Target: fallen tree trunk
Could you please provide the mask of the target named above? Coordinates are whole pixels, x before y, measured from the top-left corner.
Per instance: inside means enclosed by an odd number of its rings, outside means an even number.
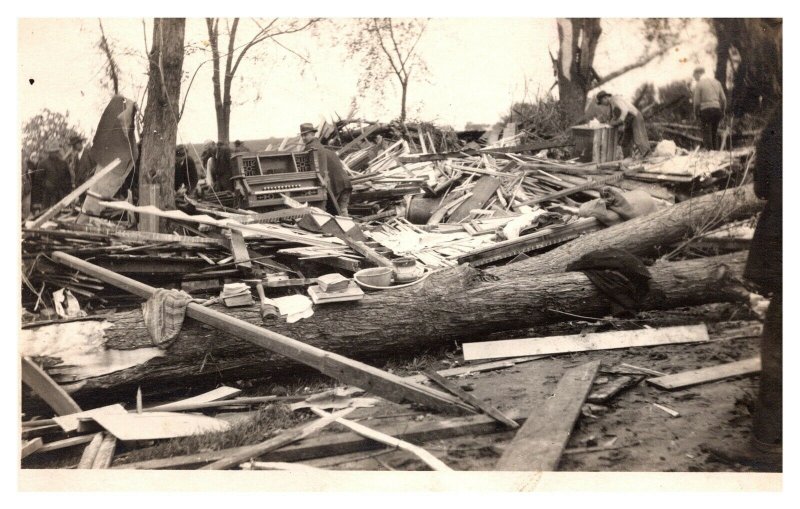
[[[267,326],[270,330],[352,358],[381,364],[389,355],[400,357],[417,354],[423,350],[450,344],[454,341],[476,341],[498,331],[518,329],[572,319],[569,314],[601,317],[610,313],[610,301],[580,272],[549,274],[534,277],[524,274],[487,282],[485,273],[465,265],[439,274],[437,280],[398,290],[368,294],[362,301],[315,306],[314,316],[292,324],[277,319]],[[178,339],[170,346],[165,355],[128,369],[78,382],[65,387],[74,397],[99,403],[100,399],[133,394],[139,384],[147,394],[194,385],[199,387],[218,382],[308,372],[307,367],[187,318]],[[660,262],[651,267],[653,290],[641,307],[645,309],[664,309],[714,302],[734,301],[742,299],[742,289],[736,278],[742,273],[746,257],[745,252],[717,257],[679,262]],[[110,320],[115,326],[106,330],[106,347],[116,349],[130,349],[153,345],[142,320],[141,310],[113,314]],[[257,305],[248,308],[225,310],[228,314],[255,324],[261,323]]]
[[[490,269],[489,273],[501,277],[509,276],[518,277],[563,272],[569,264],[582,256],[598,249],[613,248],[623,249],[640,256],[654,253],[659,247],[666,246],[685,240],[704,227],[711,227],[755,214],[763,207],[763,203],[754,194],[752,184],[701,196],[674,205],[648,215],[633,219],[583,236],[548,252],[516,263]]]

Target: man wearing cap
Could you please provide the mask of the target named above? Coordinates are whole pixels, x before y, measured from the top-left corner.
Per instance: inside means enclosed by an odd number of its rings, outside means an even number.
[[[79,135],[72,135],[69,140],[70,150],[65,158],[69,169],[73,188],[78,187],[91,177],[94,171],[96,165],[91,157],[90,152],[84,148],[85,138]]]
[[[597,94],[596,102],[600,105],[606,106],[610,108],[610,116],[611,120],[610,125],[615,126],[623,126],[623,131],[621,143],[623,153],[626,158],[632,155],[634,145],[638,148],[640,157],[645,157],[650,151],[650,147],[643,115],[640,111],[621,96],[617,95],[612,95],[604,91],[602,91]]]
[[[718,150],[717,131],[718,125],[724,115],[726,108],[726,97],[721,83],[712,76],[706,76],[704,67],[697,67],[693,75],[696,82],[693,97],[694,115],[699,119],[703,135],[703,146],[708,150]]]
[[[42,185],[42,208],[47,209],[54,205],[72,190],[71,183],[71,177],[67,163],[62,159],[60,146],[56,141],[52,140],[46,144],[47,157],[40,161],[37,166],[37,170],[40,174]]]
[[[346,171],[343,164],[336,154],[322,145],[320,141],[314,134],[318,131],[309,123],[303,123],[300,127],[300,134],[306,150],[316,150],[319,155],[320,173],[329,191],[330,196],[332,196],[338,206],[338,214],[348,216],[348,209],[349,199],[352,191],[352,187],[349,176]]]

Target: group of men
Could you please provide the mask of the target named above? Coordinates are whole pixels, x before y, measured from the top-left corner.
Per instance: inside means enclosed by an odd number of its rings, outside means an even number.
[[[720,82],[713,77],[706,75],[704,67],[697,67],[694,71],[693,76],[696,82],[693,94],[693,107],[695,116],[699,121],[703,136],[703,147],[709,150],[717,150],[719,146],[717,135],[718,125],[724,116],[727,104],[724,90]],[[620,95],[613,95],[604,91],[600,91],[595,98],[598,105],[609,108],[606,114],[610,119],[610,125],[621,128],[622,134],[620,142],[624,157],[631,157],[636,148],[640,158],[648,155],[650,151],[650,146],[643,114],[632,104]]]
[[[66,149],[55,140],[48,141],[44,149],[44,156],[37,152],[32,152],[24,162],[22,172],[23,188],[22,211],[23,217],[27,217],[33,212],[45,210],[55,204],[89,179],[93,173],[96,165],[91,156],[90,150],[85,147],[85,138],[79,135],[73,135],[69,139]]]

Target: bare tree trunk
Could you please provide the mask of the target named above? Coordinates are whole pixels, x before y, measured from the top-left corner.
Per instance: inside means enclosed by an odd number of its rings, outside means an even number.
[[[555,63],[559,90],[559,103],[569,122],[577,122],[584,114],[587,92],[591,88],[593,60],[596,47],[602,32],[599,19],[589,18],[559,18],[557,22],[559,45],[558,59]]]
[[[174,169],[180,94],[184,48],[185,18],[156,18],[154,22],[152,47],[149,58],[150,62],[148,88],[148,97],[143,120],[142,152],[140,162],[139,205],[152,205],[165,210],[174,209]],[[154,232],[163,231],[163,222],[159,224],[158,217],[142,215],[139,225],[140,230]]]
[[[406,111],[407,93],[408,81],[401,81],[402,92],[401,99],[401,107],[400,122],[404,125],[406,118]]]

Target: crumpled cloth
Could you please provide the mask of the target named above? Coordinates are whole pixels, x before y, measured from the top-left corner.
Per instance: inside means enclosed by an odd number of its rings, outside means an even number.
[[[566,266],[566,271],[583,271],[595,286],[615,304],[627,310],[639,310],[644,299],[650,291],[650,284],[651,276],[648,269],[639,258],[624,250],[613,248],[592,251]]]
[[[162,348],[167,348],[177,337],[181,329],[185,316],[186,307],[193,299],[188,293],[175,289],[159,289],[155,290],[154,295],[143,304],[142,308],[145,325],[150,334],[153,345]]]

